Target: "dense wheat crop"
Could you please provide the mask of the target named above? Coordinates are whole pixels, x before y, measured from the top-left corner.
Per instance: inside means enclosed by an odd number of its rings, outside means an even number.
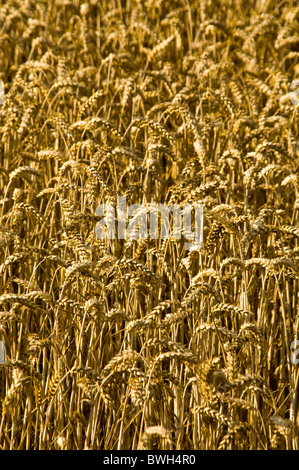
[[[0,366],[0,449],[299,449],[298,393],[299,379],[295,340],[299,340],[299,199],[298,152],[299,6],[295,0],[90,0],[85,3],[75,0],[6,0],[0,6],[0,76],[5,88],[5,101],[0,106],[0,336],[5,348],[5,363]],[[118,196],[126,196],[128,204],[202,204],[204,208],[204,243],[201,248],[185,250],[185,238],[99,239],[95,231],[99,203],[116,207]]]

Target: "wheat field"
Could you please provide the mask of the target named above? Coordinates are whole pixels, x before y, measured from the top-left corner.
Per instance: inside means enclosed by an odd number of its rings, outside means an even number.
[[[0,450],[246,450],[299,449],[298,395],[299,381],[296,348],[299,337],[299,162],[298,158],[299,48],[299,4],[291,0],[72,0],[9,0],[0,2],[0,76],[5,88],[5,100],[0,106],[0,334],[6,357],[0,367]],[[202,204],[204,209],[203,247],[186,251],[185,238],[101,239],[96,236],[97,208],[102,203],[115,207],[118,196],[126,196],[128,204]]]

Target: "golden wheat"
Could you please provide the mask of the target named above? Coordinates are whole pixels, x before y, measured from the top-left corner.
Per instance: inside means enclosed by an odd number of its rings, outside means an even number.
[[[299,449],[298,374],[294,341],[299,340],[298,115],[298,45],[299,9],[297,1],[245,0],[100,1],[53,2],[8,0],[0,5],[0,77],[6,91],[0,110],[0,337],[5,349],[5,363],[0,365],[0,449],[5,449],[209,450]],[[181,228],[180,237],[136,239],[139,218],[149,216],[148,204],[204,205],[204,246],[185,251],[187,236]],[[125,238],[97,239],[98,205],[106,204],[106,218],[111,220],[118,207],[117,196],[126,196],[128,204],[140,205],[130,221],[137,229]]]

